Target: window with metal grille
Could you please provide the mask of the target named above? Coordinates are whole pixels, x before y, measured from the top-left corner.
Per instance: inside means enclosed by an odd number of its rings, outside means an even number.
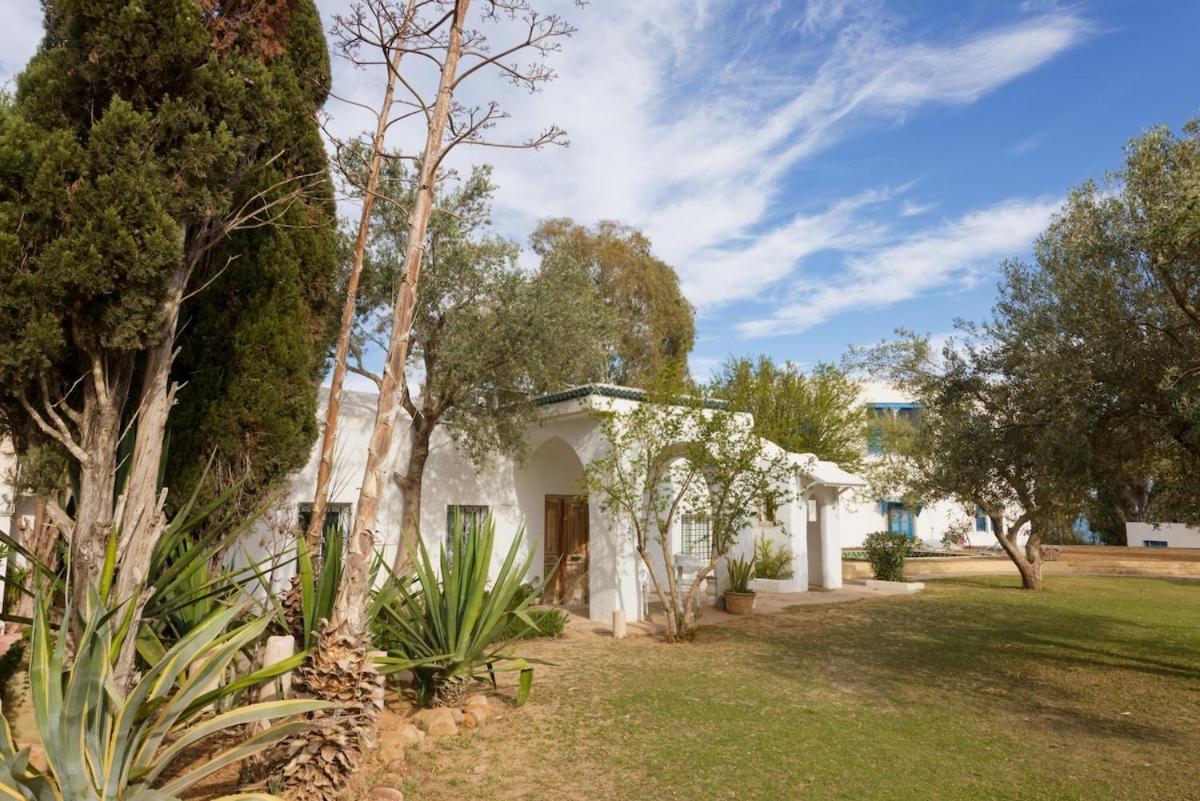
[[[351,513],[351,503],[328,503],[325,510],[322,542],[322,546],[331,529],[337,529],[342,536],[344,542],[350,536]],[[299,532],[307,532],[312,518],[312,503],[299,503],[297,509],[297,523]],[[345,549],[343,545],[343,562],[345,558]],[[323,547],[320,556],[324,556]]]
[[[711,539],[711,521],[708,516],[695,514],[684,514],[681,519],[682,537],[682,553],[695,559],[707,562],[711,555],[712,546]]]
[[[445,542],[448,552],[450,548],[451,538],[455,529],[455,520],[460,521],[465,536],[475,536],[481,529],[491,508],[486,505],[459,505],[447,505],[446,530]]]

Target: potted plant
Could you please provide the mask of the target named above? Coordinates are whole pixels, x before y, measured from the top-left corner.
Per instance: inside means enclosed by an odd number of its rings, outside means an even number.
[[[730,586],[724,593],[726,609],[729,613],[739,615],[747,615],[752,613],[756,597],[756,593],[749,588],[755,577],[755,564],[754,559],[736,558],[728,558],[727,563]]]

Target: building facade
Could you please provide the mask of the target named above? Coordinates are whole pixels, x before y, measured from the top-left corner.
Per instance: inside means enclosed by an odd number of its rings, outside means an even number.
[[[561,566],[548,590],[555,600],[574,605],[593,619],[608,621],[615,610],[623,610],[628,620],[641,620],[655,597],[644,565],[635,550],[633,533],[627,521],[613,515],[583,490],[584,465],[608,448],[595,412],[621,412],[643,402],[638,389],[593,384],[539,399],[539,419],[526,430],[526,459],[496,454],[485,463],[476,465],[443,429],[435,432],[423,482],[419,532],[427,548],[436,553],[455,517],[476,521],[490,514],[496,525],[496,566],[517,538],[521,557],[531,559],[530,579],[540,581],[555,564]],[[783,455],[789,468],[777,477],[791,497],[769,520],[758,519],[740,533],[734,552],[748,555],[762,536],[792,550],[792,578],[773,588],[794,591],[842,586],[841,556],[848,494],[864,481],[808,454],[785,454],[772,443],[762,439],[764,454]],[[335,454],[329,514],[347,528],[351,522],[375,411],[375,395],[349,392],[344,393]],[[256,561],[282,553],[310,508],[319,454],[315,448],[308,464],[289,481],[285,497],[262,520],[248,544]],[[702,515],[678,515],[669,546],[684,570],[708,551],[706,521]],[[399,486],[392,480],[383,492],[377,535],[382,557],[390,562],[399,542],[403,505]],[[392,471],[400,471],[408,455],[407,419],[402,417],[392,451]],[[272,577],[281,586],[291,575],[283,557]],[[663,570],[656,543],[649,548],[655,570]]]

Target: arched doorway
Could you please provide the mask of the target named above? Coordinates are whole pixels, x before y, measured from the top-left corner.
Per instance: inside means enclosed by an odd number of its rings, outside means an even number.
[[[536,448],[526,463],[516,471],[515,479],[519,504],[525,521],[527,541],[539,556],[533,563],[541,569],[540,577],[550,576],[546,586],[546,599],[551,602],[572,605],[586,605],[590,598],[589,576],[590,560],[590,511],[586,495],[582,495],[583,465],[573,448],[560,437],[552,437]]]

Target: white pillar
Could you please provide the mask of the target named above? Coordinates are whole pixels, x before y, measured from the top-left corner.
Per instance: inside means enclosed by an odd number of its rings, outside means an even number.
[[[821,575],[818,583],[822,588],[835,589],[842,587],[842,560],[840,514],[840,497],[836,489],[823,489],[820,498],[819,520],[821,553]]]
[[[792,591],[807,591],[809,586],[807,531],[807,494],[798,494],[790,499],[787,503],[777,511],[777,519],[787,534],[792,554]]]
[[[639,557],[634,546],[633,535],[620,517],[611,515],[600,508],[595,499],[589,501],[589,619],[610,622],[614,611],[623,610],[628,622],[641,621],[641,606],[639,588]]]

